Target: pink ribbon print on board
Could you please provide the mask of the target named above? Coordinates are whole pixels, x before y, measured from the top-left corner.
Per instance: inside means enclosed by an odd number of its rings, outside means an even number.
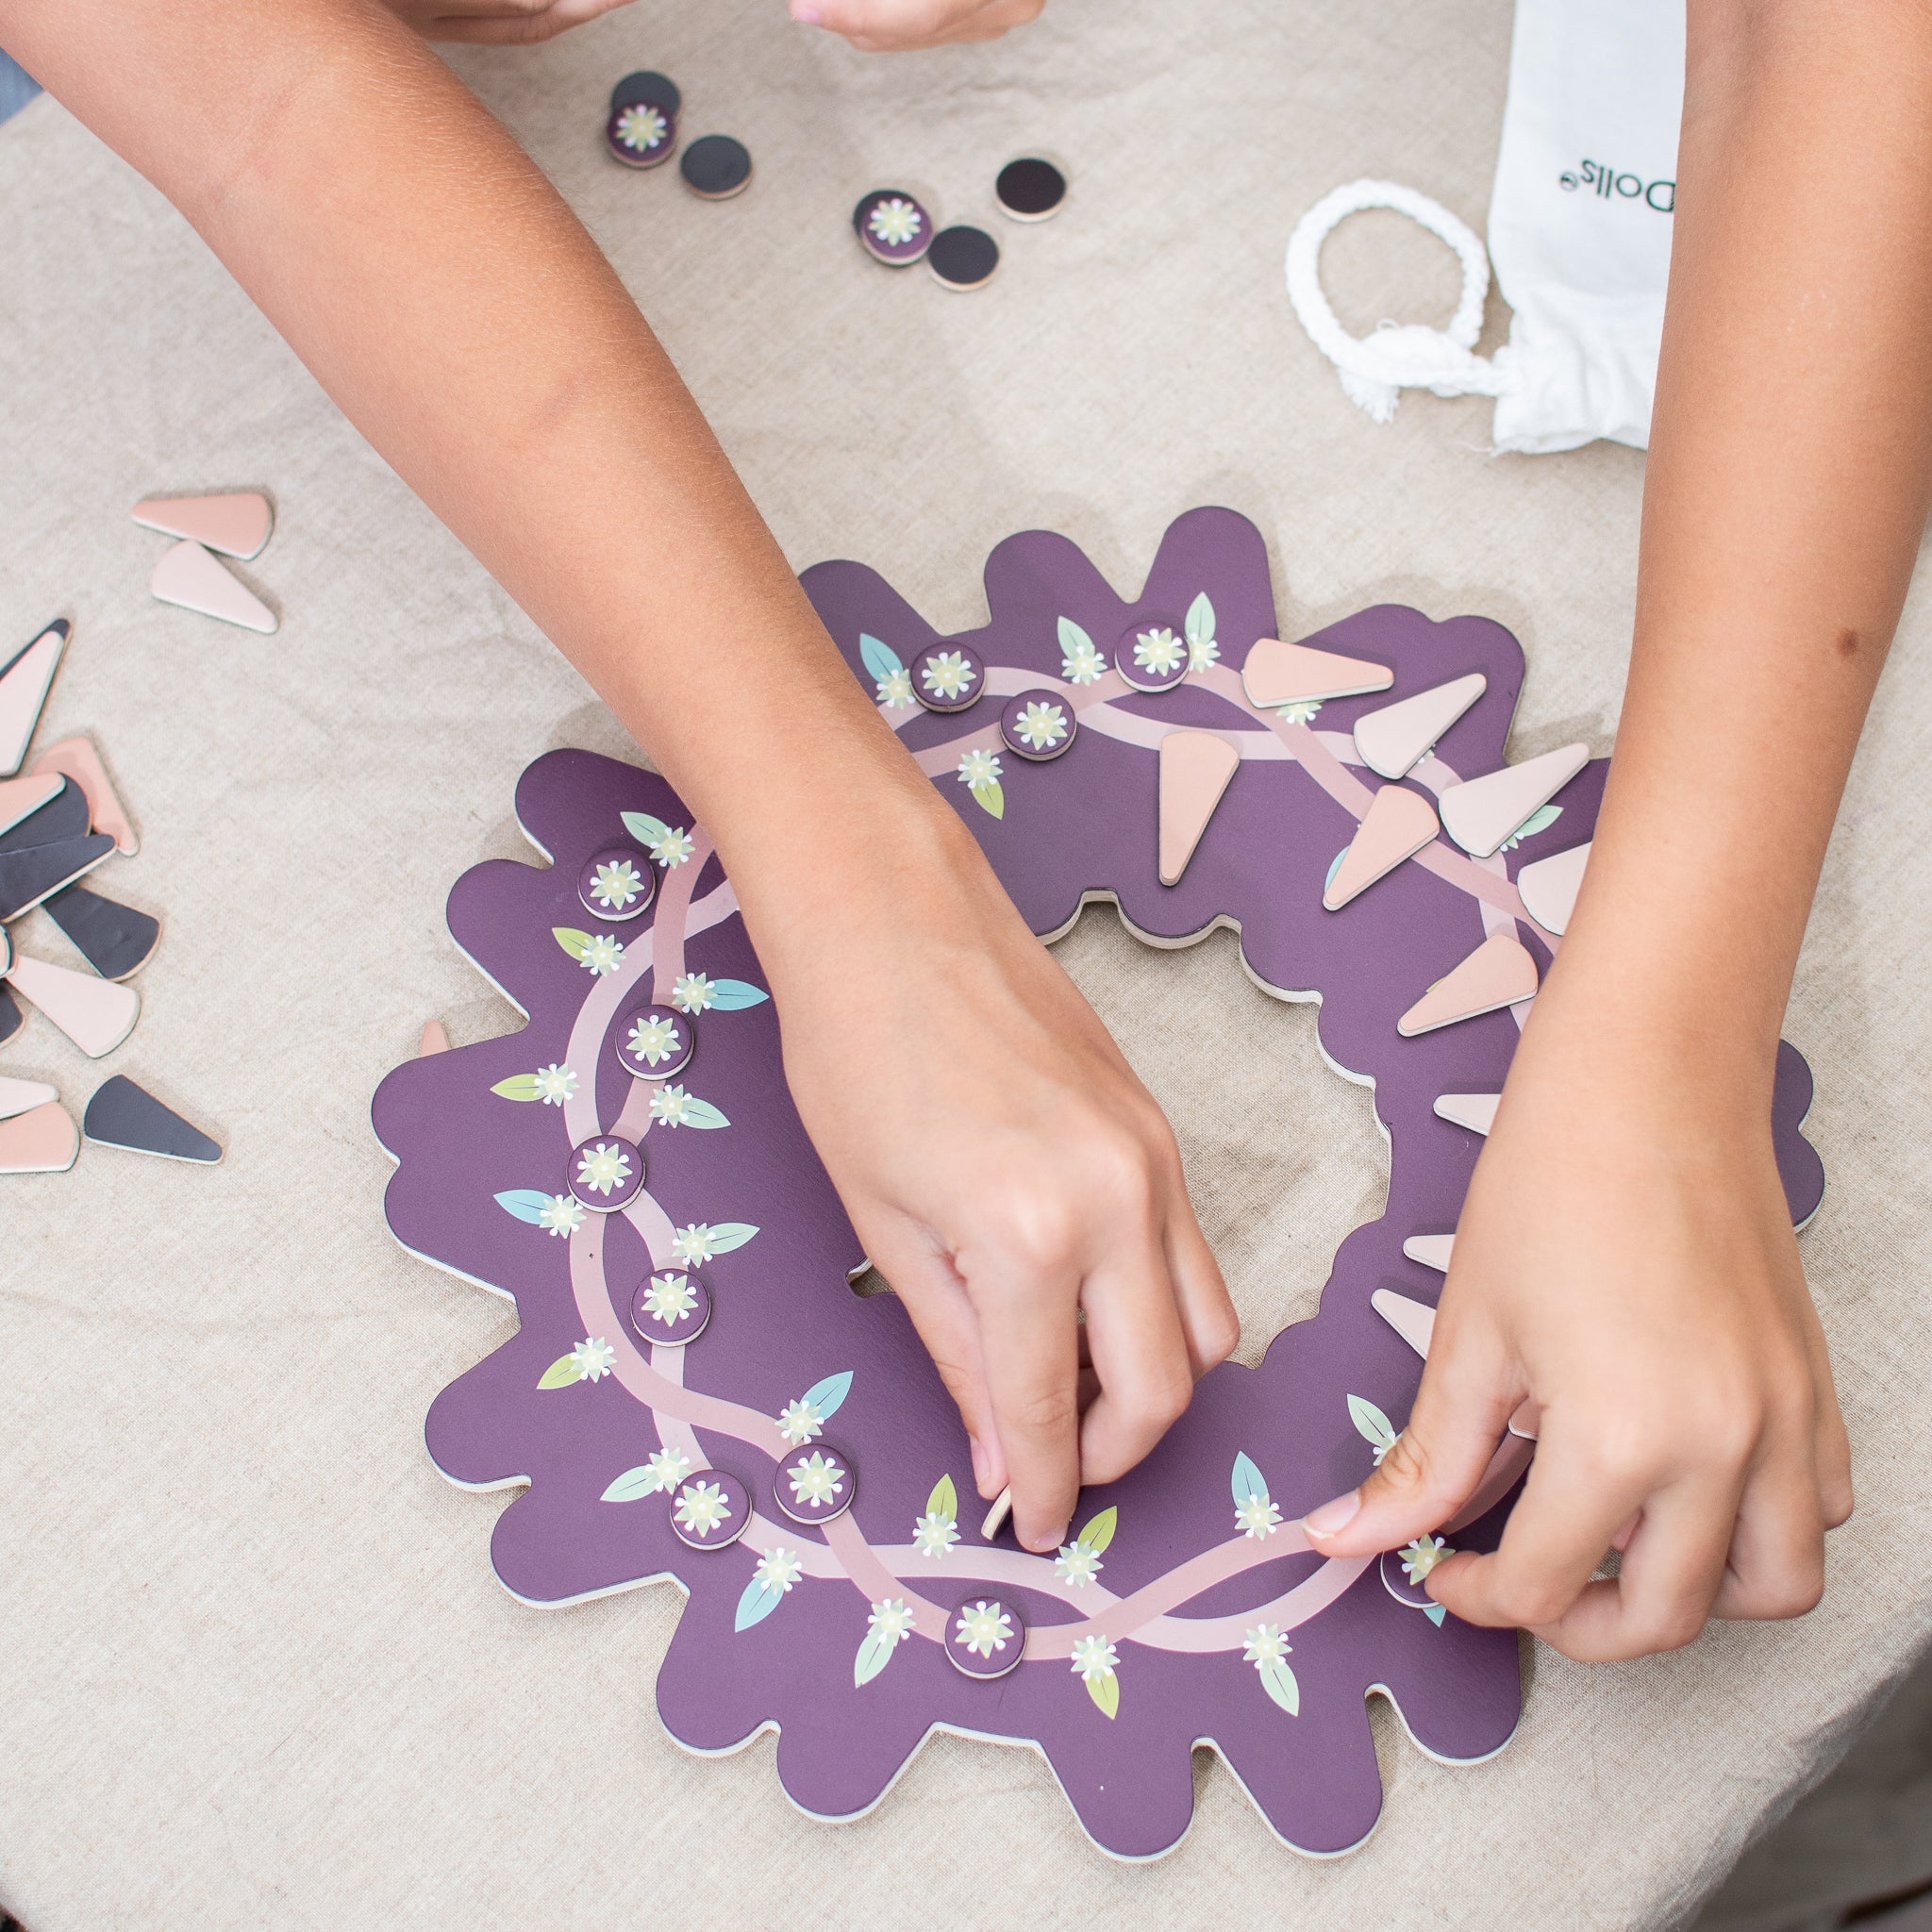
[[[1364,1698],[1377,1689],[1432,1757],[1473,1763],[1503,1748],[1520,1713],[1518,1637],[1446,1618],[1421,1586],[1438,1547],[1491,1548],[1533,1444],[1508,1435],[1464,1518],[1379,1562],[1322,1559],[1298,1532],[1302,1513],[1364,1478],[1409,1412],[1442,1276],[1404,1246],[1452,1232],[1529,996],[1559,942],[1517,895],[1519,869],[1589,841],[1607,765],[1590,760],[1486,858],[1425,832],[1444,792],[1499,769],[1524,669],[1520,645],[1497,624],[1378,606],[1302,642],[1387,674],[1379,688],[1257,706],[1241,677],[1251,649],[1278,636],[1264,541],[1243,517],[1204,508],[1170,526],[1141,594],[1123,600],[1071,541],[1032,531],[1000,544],[986,566],[987,625],[943,638],[868,567],[827,562],[803,579],[832,636],[920,765],[962,815],[1034,930],[1051,939],[1105,898],[1140,937],[1167,945],[1235,924],[1252,974],[1286,997],[1316,999],[1326,1057],[1370,1083],[1392,1148],[1387,1212],[1342,1241],[1316,1316],[1277,1335],[1259,1368],[1216,1368],[1156,1453],[1120,1483],[1084,1494],[1063,1550],[1041,1557],[982,1535],[958,1415],[895,1297],[851,1291],[863,1257],[790,1102],[765,981],[709,841],[661,778],[585,751],[550,752],[523,774],[516,811],[547,866],[487,861],[457,881],[447,910],[456,941],[530,1017],[525,1030],[407,1062],[376,1092],[375,1129],[397,1163],[385,1208],[406,1249],[517,1302],[519,1332],[440,1394],[425,1424],[431,1457],[455,1483],[520,1491],[495,1521],[493,1568],[517,1597],[552,1606],[674,1578],[690,1597],[656,1685],[663,1723],[693,1751],[724,1752],[775,1728],[779,1778],[798,1807],[829,1820],[867,1811],[934,1728],[1040,1749],[1093,1841],[1121,1857],[1157,1857],[1183,1837],[1193,1810],[1192,1749],[1211,1744],[1281,1840],[1312,1855],[1348,1851],[1374,1828],[1382,1794]],[[1800,1130],[1812,1085],[1802,1058],[1782,1046],[1774,1110],[1777,1154],[1795,1221],[1816,1209],[1824,1171]],[[1500,939],[1512,966],[1461,1019],[1435,1017],[1462,963]],[[1356,721],[1455,682],[1452,697],[1370,727],[1374,769],[1354,740]],[[1405,788],[1341,883],[1343,860],[1386,784]],[[1408,718],[1448,719],[1434,746],[1400,742]],[[1182,745],[1161,758],[1171,733],[1215,734],[1234,758]],[[1434,992],[1426,1031],[1400,1024]],[[918,702],[913,669],[945,688]]]

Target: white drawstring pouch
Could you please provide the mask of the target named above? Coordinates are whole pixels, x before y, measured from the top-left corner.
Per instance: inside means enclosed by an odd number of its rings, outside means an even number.
[[[1646,447],[1669,265],[1683,76],[1686,0],[1517,0],[1508,90],[1490,215],[1488,249],[1450,210],[1400,184],[1358,180],[1334,192],[1301,219],[1288,250],[1290,298],[1313,341],[1338,367],[1345,391],[1377,422],[1391,419],[1400,388],[1494,395],[1493,441],[1497,449],[1536,453],[1569,449],[1600,438]],[[1421,222],[1457,250],[1464,269],[1462,298],[1447,328],[1387,325],[1363,339],[1342,330],[1320,285],[1319,254],[1324,236],[1351,211],[1390,207]],[[1491,361],[1474,355],[1491,261],[1513,317],[1508,341]]]

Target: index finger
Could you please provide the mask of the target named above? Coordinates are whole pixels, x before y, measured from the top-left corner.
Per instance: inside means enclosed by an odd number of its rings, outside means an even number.
[[[1015,1533],[1023,1546],[1043,1554],[1063,1541],[1078,1491],[1078,1338],[1075,1319],[1076,1279],[1009,1266],[991,1290],[969,1278],[968,1289],[978,1321],[982,1367],[994,1425],[1011,1490]]]

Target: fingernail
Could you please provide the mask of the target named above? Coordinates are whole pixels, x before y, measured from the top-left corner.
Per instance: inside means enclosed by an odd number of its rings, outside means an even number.
[[[1337,1534],[1348,1524],[1357,1513],[1361,1506],[1359,1491],[1351,1491],[1319,1507],[1303,1518],[1303,1527],[1311,1537],[1329,1538]]]
[[[1037,1554],[1050,1554],[1058,1550],[1065,1541],[1068,1525],[1063,1524],[1058,1532],[1043,1538],[1029,1538],[1024,1540],[1026,1547]]]
[[[820,8],[809,4],[803,4],[803,0],[792,0],[790,9],[791,18],[796,23],[814,25],[823,25],[824,15]]]

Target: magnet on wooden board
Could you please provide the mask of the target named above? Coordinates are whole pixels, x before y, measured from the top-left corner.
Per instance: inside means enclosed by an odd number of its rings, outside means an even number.
[[[641,1150],[634,1143],[614,1134],[593,1136],[573,1147],[567,1164],[568,1189],[578,1203],[597,1213],[610,1213],[621,1209],[636,1198],[644,1184],[645,1165]]]
[[[209,551],[196,541],[183,541],[172,546],[157,564],[149,588],[157,599],[264,634],[273,634],[278,627],[278,618]]]
[[[108,834],[93,835],[0,852],[0,922],[10,921],[38,905],[102,863],[114,850],[114,841]]]
[[[417,1052],[417,1058],[424,1058],[450,1051],[450,1043],[445,1028],[439,1020],[432,1019],[425,1023],[421,1031]]]
[[[696,1029],[694,1018],[672,1008],[645,1001],[623,1014],[611,1030],[614,1048],[619,1063],[634,1077],[655,1082],[670,1079],[684,1070],[694,1053]]]
[[[858,203],[853,215],[854,229],[864,249],[877,260],[893,267],[908,266],[924,258],[934,236],[929,214],[913,195],[896,188],[872,191]]]
[[[1391,781],[1404,776],[1468,710],[1487,690],[1487,677],[1474,672],[1367,713],[1357,720],[1352,731],[1357,750],[1368,767]]]
[[[911,666],[914,697],[928,711],[949,714],[966,709],[982,694],[986,671],[977,652],[953,641],[942,640],[917,655]]]
[[[1444,827],[1458,845],[1477,858],[1492,856],[1518,829],[1582,770],[1591,758],[1587,744],[1574,743],[1448,788],[1440,797],[1440,811]]]
[[[1298,702],[1319,702],[1378,691],[1390,688],[1394,679],[1389,667],[1308,646],[1264,637],[1254,643],[1242,667],[1242,683],[1250,704],[1260,710]]]
[[[1191,667],[1191,653],[1182,627],[1154,621],[1128,626],[1115,645],[1112,667],[1133,690],[1156,694],[1174,689],[1187,675]]]
[[[86,799],[92,829],[111,835],[121,855],[132,857],[140,851],[139,840],[92,741],[82,734],[58,741],[37,755],[32,767],[34,774],[65,776],[78,787]],[[0,814],[0,829],[4,829],[4,814]]]
[[[1560,936],[1565,934],[1586,870],[1593,841],[1524,866],[1515,878],[1516,889],[1531,917],[1548,932]]]
[[[738,196],[750,185],[754,171],[752,158],[743,143],[729,136],[713,134],[699,138],[686,148],[680,165],[682,178],[692,192],[707,200],[719,201]]]
[[[1322,904],[1330,912],[1341,909],[1371,886],[1432,842],[1441,829],[1435,809],[1430,800],[1400,784],[1392,783],[1378,789],[1349,846],[1339,858],[1324,885]]]
[[[1371,1306],[1420,1357],[1426,1358],[1432,1339],[1436,1312],[1433,1307],[1386,1288],[1377,1288],[1371,1295]]]
[[[59,773],[39,773],[38,766],[35,774],[0,781],[0,835],[8,832],[37,812],[58,794],[65,781]]]
[[[676,117],[653,102],[634,102],[611,108],[605,130],[607,149],[611,158],[626,167],[641,171],[657,167],[669,159],[676,147]]]
[[[14,954],[5,974],[12,990],[37,1008],[91,1058],[99,1058],[121,1045],[132,1031],[140,1013],[140,996],[132,988]]]
[[[81,1138],[71,1117],[56,1099],[0,1122],[0,1174],[64,1172],[73,1168]]]
[[[153,916],[123,905],[78,885],[71,885],[47,896],[42,908],[101,976],[109,981],[123,981],[140,970],[152,955],[159,936],[159,923]]]
[[[1505,934],[1492,935],[1424,994],[1398,1021],[1397,1031],[1405,1037],[1412,1037],[1507,1007],[1533,996],[1540,986],[1535,959],[1520,941]]]
[[[830,1522],[848,1511],[856,1496],[857,1470],[850,1457],[832,1443],[821,1439],[791,1451],[779,1468],[774,1484],[774,1498],[783,1513],[802,1524],[812,1525]]]
[[[681,92],[675,82],[662,74],[648,70],[641,70],[625,75],[613,87],[609,99],[609,110],[613,113],[626,106],[644,104],[657,107],[667,116],[675,117],[681,109]]]
[[[616,924],[639,918],[650,907],[655,893],[656,872],[648,860],[637,848],[625,846],[602,849],[587,859],[580,870],[577,888],[580,904],[595,917]]]
[[[991,1541],[1011,1517],[1011,1490],[1009,1485],[1000,1491],[989,1507],[981,1523],[980,1533],[982,1541]]]
[[[1067,186],[1065,175],[1052,163],[1038,157],[1025,157],[1008,162],[996,176],[995,193],[1002,211],[1016,221],[1036,222],[1046,220],[1058,211],[1065,200]]]
[[[58,1091],[48,1083],[0,1076],[0,1120],[8,1119],[58,1099]]]
[[[956,225],[941,231],[934,237],[926,258],[935,277],[947,289],[961,291],[978,289],[990,281],[998,266],[1000,252],[994,238],[981,229],[968,225]]]
[[[1436,1272],[1446,1274],[1453,1250],[1454,1234],[1410,1236],[1403,1241],[1403,1252],[1406,1257]]]
[[[679,1540],[694,1550],[716,1550],[735,1543],[749,1525],[752,1513],[750,1491],[742,1480],[726,1471],[712,1468],[688,1477],[675,1491],[671,1506],[671,1526]]]
[[[63,618],[49,625],[0,668],[0,778],[11,777],[18,772],[37,725],[72,627]]]
[[[711,1295],[703,1281],[680,1271],[649,1274],[633,1293],[629,1312],[631,1327],[641,1340],[653,1345],[680,1347],[687,1345],[704,1332],[711,1314]]]
[[[89,1101],[81,1124],[87,1140],[96,1143],[198,1164],[212,1164],[222,1159],[222,1145],[126,1076],[116,1074],[104,1081]]]
[[[1178,883],[1241,761],[1240,750],[1225,738],[1213,732],[1182,729],[1167,732],[1158,744],[1158,874],[1163,887]]]
[[[1070,749],[1078,729],[1077,717],[1071,703],[1060,693],[1042,688],[1021,692],[1008,702],[1001,713],[1000,731],[1008,749],[1019,758],[1033,762],[1046,762],[1058,758]]]
[[[1027,1629],[1017,1609],[994,1597],[972,1596],[947,1616],[944,1648],[948,1660],[965,1676],[989,1682],[1005,1676],[1022,1662]]]
[[[209,549],[246,561],[260,554],[273,531],[273,510],[266,497],[257,491],[190,497],[144,499],[134,506],[132,518],[141,526],[180,539],[196,541]]]
[[[0,854],[86,838],[91,830],[91,814],[84,793],[76,783],[63,777],[55,794],[37,810],[0,836]]]
[[[1435,1100],[1433,1109],[1437,1116],[1485,1137],[1491,1131],[1500,1093],[1444,1093]]]

